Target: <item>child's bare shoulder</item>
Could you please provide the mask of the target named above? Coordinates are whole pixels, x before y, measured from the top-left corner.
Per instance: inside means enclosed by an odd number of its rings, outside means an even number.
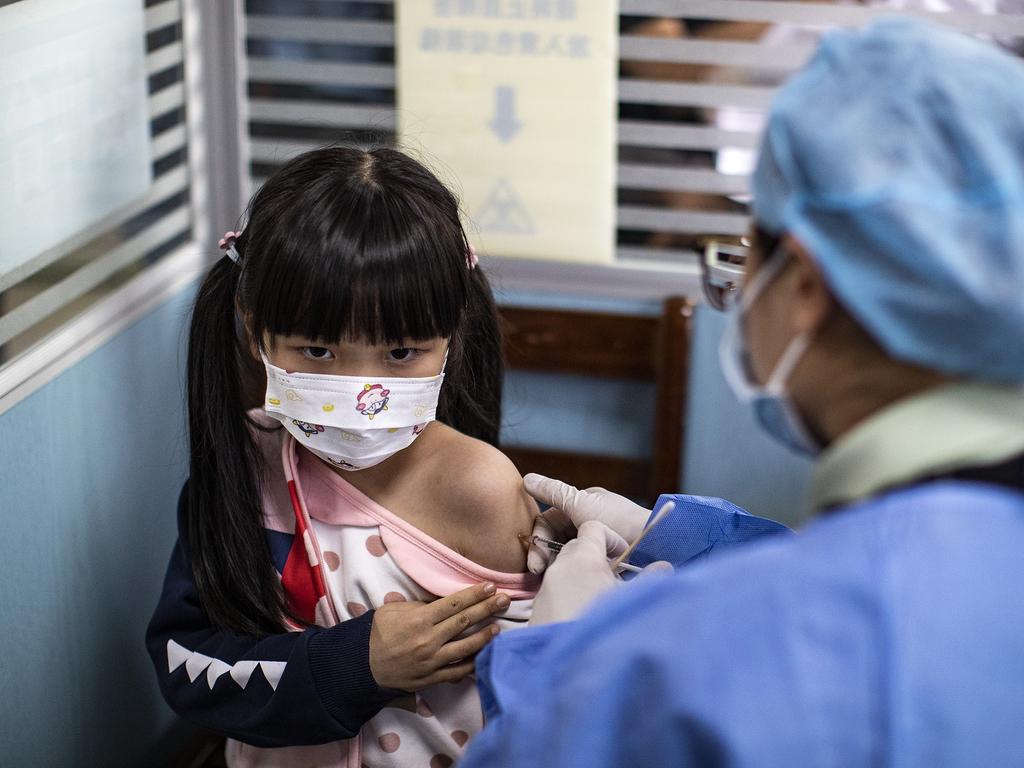
[[[438,445],[439,454],[443,454],[444,482],[439,484],[438,495],[453,523],[468,534],[461,548],[467,556],[486,567],[507,572],[523,571],[525,567],[525,551],[516,534],[529,534],[538,509],[536,503],[525,491],[522,478],[512,461],[497,448],[446,427]]]
[[[447,430],[445,450],[445,459],[449,466],[452,491],[466,497],[466,501],[476,501],[497,495],[516,495],[522,488],[522,478],[512,461],[496,447],[452,430]]]

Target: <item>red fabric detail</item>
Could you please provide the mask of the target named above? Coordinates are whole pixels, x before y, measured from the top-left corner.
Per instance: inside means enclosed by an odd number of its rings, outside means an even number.
[[[282,585],[292,609],[298,617],[309,624],[315,623],[316,607],[319,598],[327,593],[319,567],[310,566],[305,544],[305,535],[307,528],[298,499],[294,481],[289,479],[288,487],[296,519],[295,536],[282,573]]]

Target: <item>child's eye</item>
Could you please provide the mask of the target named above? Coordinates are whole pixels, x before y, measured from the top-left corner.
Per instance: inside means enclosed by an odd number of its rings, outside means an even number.
[[[308,359],[320,361],[331,360],[333,356],[330,350],[322,347],[310,346],[300,348],[303,354]]]
[[[396,361],[407,361],[412,359],[418,351],[412,348],[398,348],[389,351],[388,354],[389,359]]]

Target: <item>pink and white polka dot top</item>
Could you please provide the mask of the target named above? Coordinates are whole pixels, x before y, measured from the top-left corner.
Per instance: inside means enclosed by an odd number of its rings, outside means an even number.
[[[268,489],[264,501],[268,527],[300,536],[309,561],[298,574],[287,565],[283,578],[289,597],[298,596],[300,616],[303,590],[307,593],[305,612],[318,626],[330,626],[390,602],[431,599],[489,580],[513,599],[510,608],[496,621],[504,630],[527,623],[539,581],[530,573],[502,573],[482,567],[434,539],[370,499],[320,461],[300,450],[290,435],[280,438],[280,464],[288,491],[287,510],[280,489]],[[393,701],[365,725],[356,738],[324,745],[264,749],[229,740],[226,754],[228,766],[334,766],[350,768],[444,768],[455,763],[467,742],[483,726],[482,711],[473,678],[454,683],[442,683]]]

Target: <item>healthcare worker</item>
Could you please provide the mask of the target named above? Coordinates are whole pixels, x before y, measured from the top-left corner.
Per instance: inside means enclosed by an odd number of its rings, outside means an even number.
[[[722,354],[732,382],[753,405],[763,428],[790,447],[818,457],[812,492],[817,518],[799,535],[769,536],[665,576],[640,579],[601,596],[580,619],[501,635],[477,660],[488,722],[459,767],[499,766],[1024,766],[1024,263],[1024,65],[989,45],[919,21],[889,18],[862,30],[829,33],[808,66],[780,90],[772,110],[753,181],[755,236]],[[552,562],[534,614],[551,623],[573,618],[616,582],[605,565],[607,552],[644,526],[648,513],[607,491],[577,492],[553,480],[529,478],[539,498],[559,505],[580,531]],[[686,503],[654,529],[686,537]]]

